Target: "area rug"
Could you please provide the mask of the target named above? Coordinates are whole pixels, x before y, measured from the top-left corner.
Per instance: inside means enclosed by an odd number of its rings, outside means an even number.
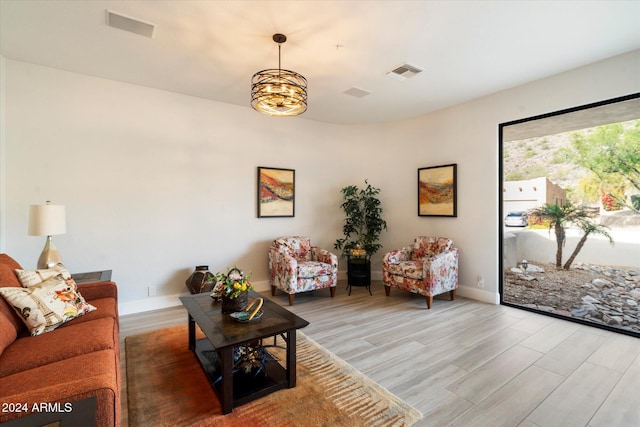
[[[125,338],[128,403],[128,421],[130,427],[164,426],[342,426],[409,426],[422,418],[422,414],[299,331],[297,338],[297,384],[295,388],[281,390],[236,408],[230,414],[222,415],[219,401],[209,384],[194,354],[187,349],[187,326],[183,325]],[[284,360],[284,354],[276,355],[280,360]]]

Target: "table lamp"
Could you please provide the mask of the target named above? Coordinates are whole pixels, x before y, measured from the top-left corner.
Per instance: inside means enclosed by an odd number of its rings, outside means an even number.
[[[60,255],[52,240],[52,236],[66,233],[65,208],[63,205],[52,205],[48,200],[45,205],[31,205],[29,212],[29,220],[28,235],[37,236],[48,236],[43,250],[38,260],[37,269],[43,269],[48,268],[62,262]]]

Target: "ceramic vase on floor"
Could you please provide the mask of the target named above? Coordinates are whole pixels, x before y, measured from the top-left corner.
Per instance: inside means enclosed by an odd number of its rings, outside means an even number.
[[[213,274],[208,271],[208,266],[196,266],[196,269],[186,281],[186,285],[189,290],[191,294],[194,294],[206,292],[210,292],[212,288],[215,283]]]

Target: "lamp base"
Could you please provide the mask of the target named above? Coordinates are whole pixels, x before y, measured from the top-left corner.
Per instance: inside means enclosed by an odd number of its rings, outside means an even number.
[[[59,263],[62,263],[62,259],[59,253],[52,240],[52,236],[48,236],[43,250],[38,260],[37,267],[39,269],[45,269],[54,266]]]

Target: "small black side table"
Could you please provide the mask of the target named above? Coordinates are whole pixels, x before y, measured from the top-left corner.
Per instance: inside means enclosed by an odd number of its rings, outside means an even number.
[[[72,279],[78,284],[98,282],[111,281],[112,270],[104,270],[100,271],[88,272],[79,273],[75,273],[71,274]]]
[[[371,281],[371,265],[369,253],[364,255],[359,255],[355,256],[351,255],[347,255],[348,265],[348,282],[347,287],[349,291],[349,295],[351,295],[351,287],[354,286],[366,287],[370,295],[372,295],[370,287]]]

